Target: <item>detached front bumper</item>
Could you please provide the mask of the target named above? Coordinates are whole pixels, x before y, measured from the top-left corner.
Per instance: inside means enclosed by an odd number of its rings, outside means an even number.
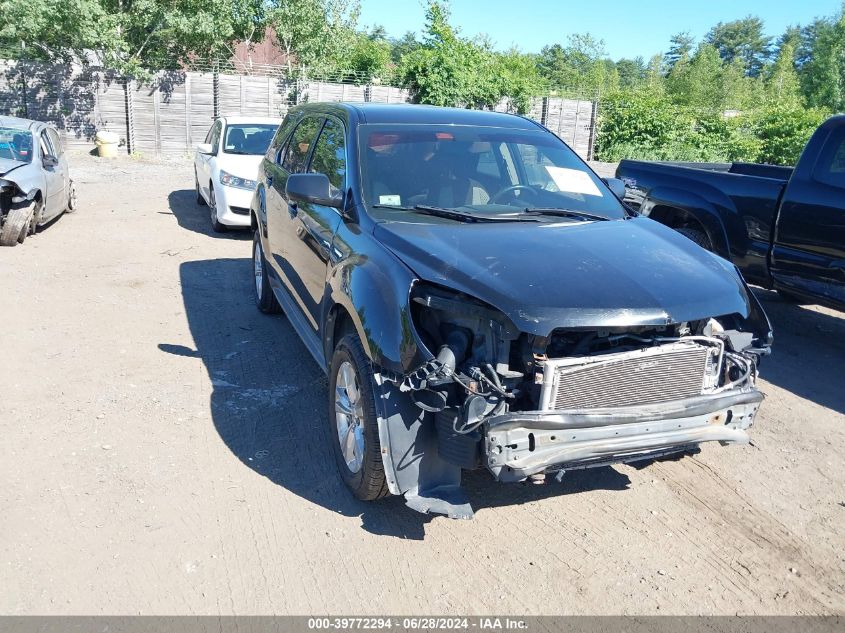
[[[635,461],[692,448],[703,442],[748,443],[750,439],[744,430],[750,426],[764,396],[755,389],[699,396],[664,403],[626,407],[547,411],[515,412],[492,417],[485,422],[484,459],[488,468],[499,481],[520,481],[535,473]]]

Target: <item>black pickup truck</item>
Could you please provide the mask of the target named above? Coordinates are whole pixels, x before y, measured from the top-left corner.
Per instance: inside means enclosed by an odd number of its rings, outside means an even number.
[[[713,164],[705,163],[663,163],[622,160],[615,175],[626,183],[625,201],[644,215],[674,228],[702,246],[734,262],[749,281],[777,291],[788,298],[845,309],[845,114],[831,118],[821,125],[811,138],[794,168],[744,163]]]

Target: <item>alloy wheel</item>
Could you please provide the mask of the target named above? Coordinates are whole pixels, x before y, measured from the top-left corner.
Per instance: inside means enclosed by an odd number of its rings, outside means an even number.
[[[347,466],[352,473],[357,473],[361,468],[363,464],[365,444],[364,431],[364,413],[358,377],[354,367],[349,361],[344,361],[338,369],[335,393],[335,410],[336,424],[340,449]]]

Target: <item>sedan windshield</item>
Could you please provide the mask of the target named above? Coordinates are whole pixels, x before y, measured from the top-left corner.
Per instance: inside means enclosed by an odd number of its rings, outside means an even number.
[[[33,147],[33,138],[31,132],[23,129],[4,127],[0,127],[0,159],[9,159],[28,163],[32,161]]]
[[[363,125],[359,127],[361,174],[365,202],[381,216],[400,209],[415,210],[420,206],[462,211],[478,215],[509,216],[526,212],[549,221],[605,219],[620,219],[626,216],[624,208],[603,182],[558,138],[547,132],[470,126],[434,125]]]
[[[266,152],[278,126],[271,124],[230,124],[226,129],[223,149],[225,153],[235,154],[262,155]]]

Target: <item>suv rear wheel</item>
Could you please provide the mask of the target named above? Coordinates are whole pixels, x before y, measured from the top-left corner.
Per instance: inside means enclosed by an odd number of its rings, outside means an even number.
[[[332,358],[329,375],[329,416],[331,441],[339,472],[344,482],[354,496],[367,502],[387,496],[388,490],[382,461],[374,397],[375,381],[370,363],[357,336],[353,334],[347,334],[339,341]]]

